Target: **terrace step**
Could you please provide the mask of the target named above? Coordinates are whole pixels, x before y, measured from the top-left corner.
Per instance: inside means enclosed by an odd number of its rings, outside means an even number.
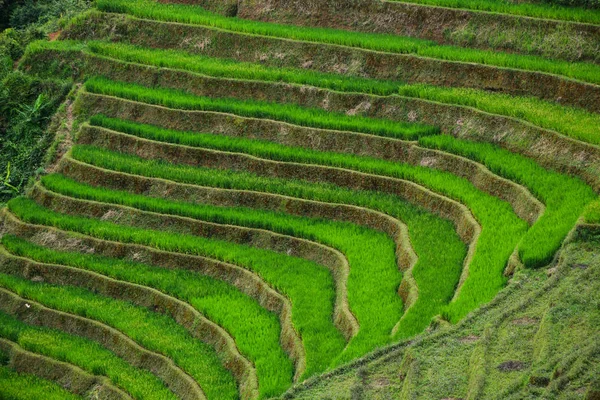
[[[491,12],[444,7],[442,1],[439,7],[409,2],[364,0],[358,1],[328,1],[307,5],[299,1],[263,0],[259,1],[243,0],[238,5],[237,14],[239,18],[307,26],[348,29],[352,31],[385,33],[430,39],[440,43],[461,43],[460,36],[465,31],[474,33],[468,43],[468,47],[486,48],[548,55],[544,49],[550,38],[561,32],[569,32],[569,37],[573,40],[581,40],[596,47],[600,36],[600,26],[572,21],[554,20]],[[511,41],[517,37],[526,37],[535,38],[527,48]],[[559,46],[555,46],[553,57],[560,57]],[[506,33],[504,41],[499,38],[501,32]],[[169,0],[170,3],[180,3],[182,0]]]
[[[167,269],[179,269],[201,273],[212,278],[222,280],[232,285],[245,294],[257,300],[260,305],[270,311],[279,315],[281,320],[288,321],[285,325],[291,325],[291,305],[287,299],[268,286],[265,282],[252,272],[230,264],[197,256],[168,252],[141,245],[130,244],[99,239],[89,236],[69,233],[55,228],[24,223],[10,214],[5,213],[5,229],[39,245],[46,245],[44,238],[51,237],[53,246],[62,249],[69,249],[75,239],[80,246],[105,257],[122,259],[133,261],[143,260],[147,264]]]
[[[0,349],[4,354],[8,355],[8,360],[7,365],[12,369],[21,374],[30,374],[54,382],[65,389],[74,394],[84,397],[93,396],[94,399],[103,400],[122,400],[131,399],[131,397],[115,386],[106,377],[91,375],[77,367],[70,364],[24,350],[17,344],[4,338],[0,338]]]
[[[99,322],[48,308],[36,302],[21,297],[7,290],[0,288],[0,310],[32,325],[61,330],[74,335],[78,335],[99,343],[113,352],[134,366],[148,370],[163,380],[172,391],[185,399],[205,399],[204,394],[195,381],[166,357],[146,350],[118,331]]]
[[[240,153],[232,153],[152,141],[97,127],[84,127],[80,133],[79,144],[94,145],[110,150],[133,154],[144,159],[165,160],[176,160],[180,164],[247,171],[264,176],[301,179],[313,182],[329,182],[342,187],[361,190],[374,190],[397,195],[419,206],[423,206],[447,219],[454,221],[459,235],[467,244],[475,241],[481,228],[464,205],[433,192],[413,182],[340,168],[289,162],[282,162],[259,158]],[[422,204],[423,200],[430,204]]]
[[[167,193],[170,200],[226,207],[244,207],[274,211],[283,211],[288,214],[299,216],[352,223],[385,233],[395,241],[399,265],[402,270],[406,270],[416,263],[417,257],[410,243],[408,229],[404,223],[398,219],[372,209],[348,204],[325,202],[258,191],[227,189],[194,185],[114,171],[81,162],[68,156],[62,159],[59,169],[62,174],[84,184],[100,186],[114,190],[121,190],[150,197],[161,197]]]
[[[338,131],[298,126],[284,122],[246,117],[209,111],[191,111],[172,109],[102,96],[94,106],[96,110],[103,110],[115,118],[127,118],[138,123],[151,124],[160,121],[159,127],[181,131],[206,132],[217,135],[266,141],[289,146],[301,147],[313,150],[352,154],[430,168],[448,172],[467,179],[479,189],[510,203],[516,214],[531,225],[543,214],[546,207],[523,186],[495,174],[479,163],[466,158],[442,151],[421,147],[414,142],[347,131]],[[118,109],[114,103],[119,102]],[[107,107],[101,106],[104,101]]]
[[[72,27],[63,33],[64,39],[89,40],[110,40],[152,48],[184,50],[190,54],[249,62],[276,67],[294,68],[300,71],[314,71],[370,78],[391,80],[411,84],[419,83],[438,86],[465,87],[520,96],[535,96],[552,102],[584,108],[592,112],[600,112],[600,85],[556,74],[516,68],[502,67],[471,62],[445,60],[412,54],[400,54],[325,43],[315,43],[236,33],[202,27],[180,26],[112,14],[90,15],[85,30]],[[61,51],[54,55],[52,49],[25,61],[24,65],[43,74],[45,70],[40,67],[39,62],[48,58],[56,58],[65,64],[66,53]],[[71,52],[69,56],[82,59],[88,70],[106,69],[101,65],[110,61],[90,53]],[[198,47],[197,43],[207,43]]]
[[[209,344],[215,348],[218,353],[224,353],[224,363],[237,379],[242,397],[247,398],[253,398],[257,396],[258,385],[256,376],[256,372],[250,362],[241,355],[230,335],[222,328],[202,315],[189,304],[149,287],[110,278],[93,272],[65,266],[41,263],[26,258],[10,255],[4,249],[0,248],[0,271],[7,274],[21,277],[25,279],[45,282],[60,285],[78,286],[109,297],[130,302],[137,305],[171,317],[190,332],[192,336]],[[183,391],[180,396],[191,394]]]
[[[80,162],[67,156],[61,163],[61,172],[80,182],[92,185],[100,184],[104,187],[141,194],[153,197],[161,193],[168,193],[170,199],[195,203],[209,204],[221,207],[246,207],[281,212],[299,216],[329,220],[348,222],[383,232],[395,241],[398,267],[403,271],[403,281],[398,290],[407,309],[417,299],[418,289],[411,272],[418,259],[411,245],[407,227],[397,219],[370,209],[338,203],[326,203],[267,193],[230,189],[223,189],[191,185],[111,171]]]
[[[190,73],[172,71],[172,75],[182,74],[180,77],[170,76],[161,70],[157,84],[168,88],[189,90],[192,94],[213,97],[233,97],[244,100],[254,100],[258,98],[275,103],[293,103],[303,107],[346,113],[358,110],[359,114],[370,117],[390,119],[396,121],[405,121],[409,119],[440,127],[444,133],[463,139],[493,143],[513,152],[532,158],[544,167],[579,176],[597,191],[600,189],[600,146],[581,141],[552,130],[543,128],[526,121],[507,116],[488,113],[475,108],[400,96],[383,97],[365,94],[335,92],[330,90],[315,88],[308,90],[303,86],[266,82],[224,80],[216,78],[201,78],[202,84],[198,82],[191,83]],[[78,99],[78,109],[84,111],[83,117],[103,112],[111,116],[119,115],[112,108],[118,105],[105,101],[101,101],[85,93]],[[152,80],[156,80],[156,69],[146,69]],[[145,81],[142,73],[136,73],[136,82]],[[121,71],[121,68],[113,67],[112,71]],[[103,72],[114,77],[114,73],[107,71]],[[575,159],[571,154],[578,154]]]
[[[597,46],[600,26],[596,25],[544,20],[492,13],[453,9],[395,2],[366,0],[361,2],[351,1],[320,3],[307,7],[299,4],[291,8],[299,7],[303,11],[294,12],[286,18],[286,13],[280,11],[290,7],[290,2],[286,6],[277,5],[279,13],[270,7],[265,7],[266,13],[277,16],[276,21],[294,25],[335,27],[347,31],[380,32],[435,40],[439,43],[455,44],[486,49],[500,50],[528,54],[538,54],[555,58],[564,58],[570,60],[599,60],[594,51]],[[202,15],[202,24],[214,24],[206,21],[220,20],[215,26],[226,29],[239,30],[238,22],[209,15],[198,7],[174,8],[156,6],[157,12],[146,13],[144,9],[136,10],[136,5],[129,6],[127,1],[119,1],[103,1],[99,6],[101,10],[123,12],[166,21],[196,21],[192,16]],[[250,27],[250,31],[265,35],[265,23],[259,24],[250,22],[243,25],[259,26],[257,30]],[[569,39],[578,42],[577,51],[561,42]],[[378,6],[391,5],[392,9],[376,10]],[[265,20],[274,21],[268,15],[262,15]],[[408,9],[394,10],[395,6]],[[320,23],[316,21],[321,18],[326,22]],[[373,22],[377,23],[377,27],[372,26]],[[110,3],[114,3],[116,7],[111,7]],[[125,2],[125,9],[121,7]],[[357,13],[357,6],[361,12]],[[311,15],[307,17],[307,10]]]

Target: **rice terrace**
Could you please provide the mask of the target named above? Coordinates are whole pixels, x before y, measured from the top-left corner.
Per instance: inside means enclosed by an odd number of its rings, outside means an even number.
[[[0,400],[108,399],[224,399],[415,399],[436,400],[517,399],[600,400],[600,0],[0,0]]]

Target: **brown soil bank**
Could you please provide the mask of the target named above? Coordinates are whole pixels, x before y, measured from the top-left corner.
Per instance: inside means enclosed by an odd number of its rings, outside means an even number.
[[[600,54],[598,50],[600,43],[600,26],[570,22],[549,20],[504,14],[439,7],[390,1],[368,0],[327,0],[315,1],[295,0],[239,0],[237,7],[229,7],[229,16],[234,10],[240,18],[306,26],[315,26],[369,32],[385,33],[429,39],[442,43],[541,55],[549,57],[600,62]],[[223,10],[221,1],[209,0],[194,2],[187,0],[164,0],[163,3],[194,3],[218,12]]]

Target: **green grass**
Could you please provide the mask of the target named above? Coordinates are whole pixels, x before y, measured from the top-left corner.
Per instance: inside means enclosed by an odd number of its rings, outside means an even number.
[[[195,339],[182,327],[169,317],[152,312],[144,308],[134,306],[130,303],[98,295],[78,287],[52,285],[32,282],[4,274],[0,274],[0,286],[17,294],[22,297],[38,302],[48,307],[99,321],[120,331],[142,346],[150,350],[167,356],[197,381],[209,398],[238,398],[237,389],[232,376],[222,365],[215,351],[209,346]],[[16,200],[13,204],[17,205],[23,200]]]
[[[571,7],[531,2],[515,2],[508,0],[391,0],[397,1],[452,8],[466,9],[524,16],[538,18],[579,22],[583,23],[600,24],[600,11],[595,9],[589,9],[577,7]]]
[[[57,213],[41,207],[31,200],[21,198],[9,203],[9,210],[23,220],[32,223],[52,226],[59,228],[109,240],[153,246],[163,250],[196,255],[212,255],[226,262],[232,262],[243,265],[254,266],[262,264],[267,265],[289,266],[295,258],[230,243],[191,236],[159,231],[153,231],[108,223],[102,221]],[[291,385],[293,374],[293,365],[280,345],[280,326],[276,315],[245,314],[240,313],[233,323],[225,328],[234,338],[241,352],[249,358],[256,365],[261,396],[266,397],[277,395]],[[311,266],[315,264],[299,259],[294,264],[299,265],[305,264]],[[240,324],[240,318],[253,322],[250,324]]]
[[[190,167],[143,160],[136,157],[89,148],[76,147],[72,155],[78,160],[114,170],[146,176],[151,176],[200,185],[275,193],[295,197],[328,202],[348,204],[369,208],[391,215],[405,222],[409,228],[412,245],[419,258],[413,272],[421,293],[425,293],[403,318],[399,334],[410,336],[420,332],[428,325],[431,319],[452,297],[462,269],[462,261],[466,254],[465,246],[458,237],[451,223],[421,209],[395,196],[375,192],[353,191],[325,183],[315,184],[299,181],[260,177],[252,174]]]
[[[255,301],[225,282],[186,270],[166,269],[134,262],[70,252],[61,252],[38,246],[13,236],[3,236],[2,243],[11,253],[45,263],[62,265],[89,270],[120,280],[154,288],[188,303],[211,320],[224,327],[233,327],[237,324],[249,324],[250,318],[259,323],[266,317],[254,318],[255,315],[264,315],[265,311],[260,309]],[[345,345],[344,339],[332,324],[332,284],[330,276],[317,272],[313,279],[302,279],[306,284],[303,293],[294,293],[293,311],[294,324],[301,334],[307,349],[307,363],[313,373],[323,371],[331,361],[333,357],[341,352]],[[43,178],[51,186],[63,183],[65,189],[76,188],[77,184],[59,176],[52,176]],[[255,328],[251,326],[245,329],[249,331]]]
[[[418,125],[406,131],[407,125],[382,119],[375,119],[357,116],[352,117],[337,113],[331,113],[321,110],[303,108],[292,104],[281,104],[230,98],[213,98],[196,96],[180,90],[151,88],[131,83],[113,81],[102,78],[92,78],[85,83],[86,90],[92,93],[107,95],[176,109],[227,112],[249,117],[274,119],[299,125],[325,129],[348,130],[407,140],[435,134],[437,128],[428,129]],[[496,94],[464,88],[447,88],[423,85],[408,85],[400,88],[399,95],[455,105],[470,107],[490,113],[519,119],[546,129],[554,130],[567,136],[594,144],[600,144],[600,135],[597,129],[600,124],[600,115],[571,107],[566,107],[529,97],[517,98],[502,94]]]
[[[585,222],[592,224],[600,224],[600,200],[597,200],[589,204],[584,213],[584,216]]]
[[[357,318],[360,326],[360,333],[353,338],[345,352],[358,356],[389,342],[389,334],[402,315],[403,305],[396,291],[402,278],[395,261],[394,242],[383,233],[348,223],[298,217],[285,214],[238,207],[221,207],[172,201],[84,185],[58,175],[51,175],[43,178],[43,185],[52,191],[73,197],[102,202],[120,204],[158,213],[178,215],[225,224],[249,226],[313,240],[336,249],[345,254],[350,266],[350,274],[348,280],[348,300],[351,310]],[[294,274],[293,278],[301,284],[286,293],[293,303],[298,299],[304,299],[299,304],[307,304],[311,306],[298,307],[300,313],[295,324],[307,345],[307,376],[323,371],[331,362],[331,358],[341,351],[344,345],[338,332],[327,332],[323,327],[331,324],[331,307],[326,307],[321,311],[315,309],[321,304],[332,300],[310,289],[323,285]],[[320,347],[327,343],[326,336],[336,345]],[[331,289],[326,286],[323,290],[327,294]],[[317,324],[315,320],[320,315],[322,320]]]
[[[459,299],[465,299],[458,303],[456,313],[453,319],[458,319],[470,308],[489,300],[506,283],[501,272],[520,237],[526,232],[527,224],[516,217],[509,204],[475,189],[470,182],[451,174],[425,168],[393,163],[371,158],[334,153],[328,153],[312,151],[301,148],[292,148],[271,143],[217,136],[206,134],[194,134],[206,147],[227,146],[219,148],[237,151],[242,150],[247,153],[264,156],[280,160],[308,162],[347,168],[416,181],[432,189],[456,198],[470,207],[484,228],[479,240],[476,253],[470,267],[470,275]],[[160,170],[154,173],[169,180],[169,173],[181,174],[176,171],[164,173],[160,164],[153,164],[152,168]],[[88,155],[87,159],[113,156],[105,153],[101,155],[92,149],[93,156]],[[74,150],[74,154],[85,153],[89,148],[77,146]],[[191,178],[178,176],[176,180],[189,182]],[[168,131],[167,135],[180,137],[179,133]],[[193,168],[185,174],[193,174]],[[148,175],[148,171],[141,173]]]
[[[533,267],[542,267],[549,263],[569,232],[573,227],[588,203],[597,197],[592,188],[587,185],[580,179],[556,172],[544,169],[532,160],[500,148],[491,144],[461,140],[444,135],[423,138],[418,142],[425,147],[434,148],[463,156],[481,163],[494,172],[506,178],[519,183],[530,189],[532,193],[546,205],[546,209],[544,213],[522,239],[518,247],[520,257],[526,266]]]
[[[73,394],[64,389],[51,381],[45,380],[29,374],[20,374],[5,366],[0,365],[0,395],[3,400],[33,400],[37,399],[52,400],[71,400],[82,399],[82,397]]]
[[[16,343],[25,350],[46,356],[53,359],[74,365],[93,375],[108,377],[114,385],[122,389],[136,399],[177,399],[175,395],[166,388],[163,382],[149,372],[132,366],[105,348],[96,343],[78,336],[70,335],[60,331],[31,326],[24,323],[0,311],[0,336]]]
[[[239,152],[279,161],[315,164],[338,167],[414,181],[431,189],[455,199],[467,205],[482,226],[482,230],[473,259],[469,268],[469,276],[461,293],[449,314],[453,320],[458,320],[471,308],[491,299],[505,282],[502,272],[511,253],[527,229],[527,224],[516,216],[508,203],[478,190],[467,180],[449,173],[422,167],[391,162],[369,157],[365,157],[329,152],[322,152],[296,147],[285,146],[269,142],[201,133],[167,130],[152,126],[105,118],[100,116],[92,119],[94,123],[140,137],[153,140],[230,152]],[[545,240],[543,234],[540,240]]]
[[[97,0],[97,7],[103,11],[129,14],[140,18],[193,24],[241,33],[311,42],[332,44],[400,54],[411,54],[444,60],[484,64],[502,67],[544,72],[560,75],[579,80],[598,83],[600,66],[590,63],[577,62],[573,63],[564,61],[547,59],[539,56],[522,55],[486,50],[472,49],[447,45],[440,45],[433,41],[419,39],[388,34],[365,33],[323,28],[304,27],[230,18],[215,14],[196,6],[176,4],[164,4],[148,0]],[[85,19],[73,22],[85,24]]]
[[[349,130],[367,133],[371,133],[408,140],[415,139],[423,135],[430,135],[439,132],[437,128],[416,124],[356,116],[350,116],[340,113],[330,113],[320,109],[303,108],[292,104],[283,104],[241,100],[233,98],[216,98],[195,96],[181,91],[165,89],[150,89],[139,85],[116,82],[101,78],[92,78],[86,82],[85,87],[90,92],[110,95],[127,98],[132,100],[182,109],[223,112],[240,114],[249,117],[281,120],[299,125],[338,130]]]

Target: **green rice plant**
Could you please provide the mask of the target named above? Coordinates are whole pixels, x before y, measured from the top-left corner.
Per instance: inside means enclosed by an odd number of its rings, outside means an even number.
[[[360,325],[360,330],[344,351],[356,355],[362,355],[375,347],[388,343],[391,330],[401,317],[403,307],[401,299],[396,293],[401,280],[401,274],[395,262],[395,243],[383,233],[348,223],[298,217],[278,212],[264,211],[242,207],[221,207],[172,201],[84,185],[57,174],[43,177],[43,185],[50,190],[69,196],[108,203],[115,203],[164,214],[172,214],[225,224],[249,226],[316,241],[336,249],[345,255],[349,263],[350,273],[348,280],[348,302]],[[342,350],[345,345],[338,331],[329,338],[334,342],[322,349],[323,344],[327,344],[324,327],[331,325],[332,308],[326,306],[322,311],[314,309],[319,306],[318,299],[330,304],[330,298],[315,293],[314,288],[320,284],[302,279],[299,273],[294,273],[294,279],[300,284],[285,293],[295,304],[297,299],[306,299],[297,306],[301,316],[293,318],[304,341],[309,344],[305,346],[307,355],[307,376],[324,370],[331,362],[331,358]],[[324,293],[331,293],[331,288],[325,287]],[[322,321],[315,321],[319,315]],[[310,307],[301,305],[309,303]]]
[[[302,41],[333,44],[401,54],[414,54],[420,56],[452,61],[469,62],[534,71],[540,71],[565,76],[571,78],[599,84],[600,76],[600,67],[592,63],[559,61],[541,57],[488,50],[480,50],[448,45],[441,45],[433,41],[387,34],[354,32],[346,30],[295,26],[225,17],[195,6],[179,4],[165,4],[149,0],[97,0],[97,7],[102,11],[128,14],[141,18],[163,21],[186,23],[235,32]],[[76,24],[84,24],[86,20],[82,19],[72,22]]]
[[[401,0],[405,2],[444,7],[464,9],[525,16],[530,17],[557,20],[561,20],[595,24],[600,24],[600,10],[592,9],[582,7],[562,6],[554,4],[544,4],[543,2],[529,1],[523,1],[515,2],[508,0]]]
[[[452,318],[456,320],[465,315],[469,310],[490,299],[506,283],[502,273],[508,259],[519,239],[526,232],[527,224],[515,215],[509,204],[475,189],[471,183],[466,180],[444,172],[403,164],[399,164],[366,157],[359,157],[351,155],[313,151],[302,148],[293,148],[272,143],[204,134],[193,133],[197,146],[201,140],[203,146],[230,151],[238,151],[272,159],[299,162],[306,162],[341,167],[415,181],[441,193],[445,194],[467,204],[483,227],[470,268],[469,277],[462,289],[456,313]],[[158,130],[167,137],[181,137],[180,132]],[[184,178],[178,177],[180,181],[190,181],[189,177]],[[73,153],[79,152],[79,145]],[[149,175],[147,171],[140,174]]]
[[[97,55],[134,63],[196,72],[202,74],[211,76],[241,79],[272,81],[279,81],[303,85],[310,85],[347,92],[361,92],[382,95],[388,95],[396,93],[401,83],[385,80],[380,80],[357,77],[348,78],[339,74],[328,73],[292,68],[279,68],[271,67],[257,63],[243,62],[222,58],[215,58],[174,50],[150,49],[123,43],[113,43],[97,41],[89,41],[81,50],[89,54]],[[42,48],[54,49],[55,43],[60,43],[56,49],[73,51],[81,46],[81,42],[49,42],[45,41]],[[71,49],[69,43],[74,43]]]
[[[310,273],[320,273],[324,276],[329,276],[329,271],[309,261],[269,251],[233,243],[164,231],[148,230],[110,223],[93,219],[56,213],[41,207],[31,200],[20,198],[8,204],[9,210],[27,222],[46,225],[97,237],[108,240],[152,246],[162,250],[202,256],[207,256],[255,270],[262,266],[261,271],[267,281],[273,282],[276,289],[284,292],[287,287],[283,284],[299,286],[304,283],[298,279],[303,268],[309,268]],[[291,384],[292,372],[291,362],[284,354],[279,344],[279,335],[268,329],[267,323],[262,332],[239,332],[244,326],[236,326],[226,327],[236,340],[241,351],[255,362],[259,379],[263,379],[261,391],[267,395],[283,390]],[[369,351],[369,347],[364,345],[363,351]],[[244,317],[250,320],[257,321],[250,317]],[[268,331],[270,336],[263,332]]]
[[[403,304],[398,304],[394,284],[399,284],[399,276],[394,264],[394,252],[387,250],[388,242],[379,235],[371,239],[368,234],[353,234],[352,227],[341,225],[321,228],[324,232],[319,231],[319,221],[315,221],[313,230],[319,233],[313,234],[309,225],[300,218],[290,219],[282,215],[254,214],[252,210],[242,208],[229,210],[225,208],[180,203],[83,185],[59,175],[43,176],[43,186],[53,191],[69,196],[125,205],[160,213],[167,213],[231,224],[241,221],[263,228],[272,228],[285,234],[297,235],[305,232],[311,238],[337,235],[341,241],[345,232],[353,239],[365,240],[381,253],[382,259],[373,266],[384,267],[383,271],[374,269],[368,260],[358,260],[357,277],[368,282],[369,274],[385,276],[385,261],[392,264],[392,273],[387,273],[390,300],[387,306],[391,314],[381,319],[392,326],[399,317]],[[333,312],[334,284],[331,275],[321,267],[307,263],[303,265],[294,264],[292,258],[285,264],[269,259],[273,263],[265,262],[254,268],[291,299],[293,321],[305,344],[307,369],[303,375],[308,376],[325,370],[335,356],[342,352],[346,343],[340,332],[334,327],[332,319]],[[237,302],[250,301],[242,296],[230,292],[235,290],[223,282],[184,271],[168,271],[134,264],[129,269],[137,272],[126,276],[125,280],[152,286],[188,302],[205,315],[227,329],[236,323],[236,319],[224,320],[221,314],[228,302],[208,301],[217,298],[215,287],[220,287],[231,298],[239,298]],[[116,260],[106,261],[101,259],[103,265],[111,266],[98,271],[104,274],[115,271]],[[90,268],[94,259],[80,256],[76,266]],[[142,275],[141,270],[150,270],[144,283],[140,282]],[[238,305],[238,309],[245,310],[248,306]],[[68,258],[63,258],[60,263],[64,264]],[[14,246],[5,245],[12,251]],[[367,304],[370,299],[362,298]],[[29,251],[26,256],[32,257]],[[68,257],[75,258],[75,254]]]
[[[400,138],[407,140],[415,139],[422,135],[436,134],[440,131],[436,128],[422,125],[391,121],[389,120],[346,115],[341,113],[329,113],[320,109],[309,109],[290,104],[281,104],[265,102],[246,101],[232,98],[215,98],[194,96],[181,91],[162,89],[151,89],[138,85],[116,82],[101,78],[92,78],[85,83],[86,90],[93,93],[108,94],[143,102],[162,105],[175,108],[243,114],[248,117],[277,119],[304,126],[311,126],[328,129],[349,130]]]
[[[597,200],[589,204],[584,213],[584,219],[586,223],[595,224],[600,224],[600,200]]]
[[[93,119],[92,123],[99,123],[114,129],[148,139],[231,152],[240,152],[255,156],[279,161],[315,164],[337,167],[413,181],[462,202],[469,207],[483,228],[470,268],[469,277],[465,283],[468,289],[459,296],[458,301],[480,302],[489,301],[502,286],[505,280],[501,275],[509,257],[519,240],[527,230],[527,224],[516,216],[508,203],[478,190],[467,180],[449,173],[418,166],[391,162],[373,158],[330,152],[323,152],[297,147],[291,147],[269,142],[201,133],[166,130],[157,127],[99,117]],[[472,288],[472,282],[478,282],[477,286]],[[473,295],[467,290],[473,290]]]
[[[33,399],[56,400],[74,400],[82,398],[69,392],[56,384],[50,381],[39,378],[33,375],[16,373],[15,371],[5,366],[0,365],[0,392],[3,398],[9,400],[29,400]]]
[[[518,246],[519,255],[522,262],[529,267],[539,267],[547,265],[552,259],[565,238],[580,216],[587,204],[597,197],[593,189],[584,183],[581,179],[545,169],[532,160],[517,154],[512,153],[491,144],[461,140],[445,135],[421,139],[419,143],[424,146],[454,153],[474,160],[483,164],[497,174],[526,186],[538,198],[547,206],[544,213],[524,236]]]
[[[196,96],[183,91],[169,89],[151,88],[131,83],[113,81],[102,78],[92,78],[85,83],[86,90],[92,93],[107,95],[178,109],[227,112],[248,117],[267,118],[318,128],[348,130],[408,140],[434,134],[436,129],[432,128],[428,129],[418,125],[406,132],[406,125],[383,119],[376,119],[332,113],[321,110],[303,108],[292,104],[283,104],[228,98],[213,98]],[[537,99],[524,97],[516,98],[508,95],[488,93],[467,88],[447,88],[424,85],[408,85],[399,87],[399,95],[452,104],[456,104],[479,109],[491,113],[521,119],[543,128],[553,130],[576,139],[595,144],[600,144],[600,135],[596,129],[600,124],[600,114],[595,114],[576,108],[562,106]]]
[[[137,157],[86,147],[77,146],[72,153],[73,157],[83,162],[114,170],[146,176],[157,177],[188,183],[232,189],[253,190],[327,202],[349,204],[374,209],[400,219],[408,225],[412,245],[419,258],[413,272],[422,295],[404,316],[398,334],[408,337],[421,332],[429,323],[431,319],[452,297],[462,269],[462,261],[466,254],[466,248],[457,235],[451,223],[436,216],[395,196],[376,192],[354,191],[325,183],[314,184],[308,182],[261,177],[248,173],[188,167],[144,160]]]
[[[213,348],[195,339],[182,327],[169,317],[152,312],[144,308],[134,306],[130,303],[98,295],[78,287],[53,285],[33,282],[5,274],[0,274],[0,287],[12,291],[20,296],[40,303],[47,307],[99,321],[120,331],[142,346],[150,350],[167,356],[197,381],[209,398],[230,398],[234,399],[238,397],[236,385],[230,372],[225,369]]]
[[[32,326],[22,322],[0,311],[0,337],[4,338],[16,343],[25,350],[46,356],[53,359],[74,365],[93,375],[107,376],[115,386],[122,388],[135,399],[176,399],[177,397],[165,387],[164,383],[148,371],[133,367],[110,351],[96,343],[78,336],[70,335],[60,331]]]

